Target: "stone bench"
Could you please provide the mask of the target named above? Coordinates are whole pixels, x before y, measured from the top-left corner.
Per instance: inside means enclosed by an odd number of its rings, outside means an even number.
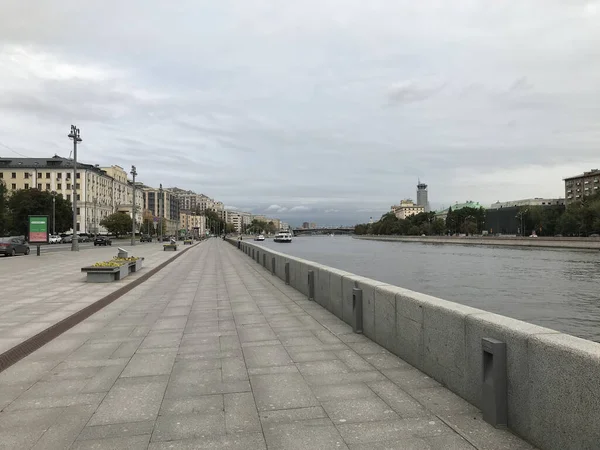
[[[130,274],[130,264],[125,264],[115,267],[98,267],[90,266],[81,268],[81,272],[87,273],[87,282],[100,283],[106,283],[121,280]]]
[[[184,240],[184,245],[192,245],[193,241],[191,240]]]
[[[177,249],[177,244],[164,244],[163,246],[163,250],[166,251],[176,251]]]

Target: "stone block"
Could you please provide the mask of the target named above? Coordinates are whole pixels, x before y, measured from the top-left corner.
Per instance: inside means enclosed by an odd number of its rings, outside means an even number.
[[[293,272],[293,282],[292,287],[293,287],[304,295],[308,297],[308,265],[303,261],[295,261],[292,267],[293,267],[292,274]]]
[[[423,363],[420,369],[459,395],[464,397],[466,393],[466,377],[465,370],[467,362],[466,357],[466,319],[469,315],[481,313],[481,310],[435,298],[427,295],[416,293],[411,293],[412,297],[423,305],[423,333],[424,338]]]
[[[508,426],[521,435],[527,435],[530,430],[532,417],[529,406],[531,386],[529,382],[529,339],[535,335],[551,333],[558,334],[558,332],[521,321],[490,313],[482,313],[468,316],[466,322],[466,350],[467,368],[466,372],[467,380],[464,398],[476,406],[481,408],[482,374],[482,338],[493,338],[506,343],[507,347],[507,368]]]
[[[343,277],[351,274],[344,271],[334,269],[330,269],[329,282],[329,310],[340,319],[343,319]]]
[[[600,383],[598,378],[600,373],[600,344],[564,334],[539,334],[529,339],[529,369],[531,433],[524,436],[538,447],[550,450],[569,450],[598,448],[600,440]]]
[[[329,304],[330,288],[330,272],[329,268],[322,267],[318,267],[314,269],[315,271],[315,301],[324,308],[329,310],[330,308]]]
[[[396,337],[397,341],[393,352],[398,356],[406,361],[416,367],[423,367],[424,338],[423,327],[423,304],[415,299],[408,292],[398,292],[396,295]]]
[[[374,292],[374,328],[375,332],[374,341],[391,352],[395,353],[397,341],[396,336],[396,293],[402,289],[392,286],[378,286]]]

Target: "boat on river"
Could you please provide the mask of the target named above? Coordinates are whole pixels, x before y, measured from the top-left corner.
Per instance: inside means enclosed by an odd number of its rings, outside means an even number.
[[[280,232],[276,234],[274,238],[274,242],[289,243],[293,242],[292,241],[292,234],[288,231],[280,231]]]

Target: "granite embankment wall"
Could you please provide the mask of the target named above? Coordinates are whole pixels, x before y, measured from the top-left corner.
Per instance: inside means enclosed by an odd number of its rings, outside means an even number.
[[[353,288],[361,288],[363,299],[363,329],[366,336],[424,372],[478,408],[482,408],[483,371],[482,338],[492,338],[506,343],[506,359],[508,427],[542,450],[582,450],[600,449],[600,344],[578,338],[524,322],[404,289],[281,253],[247,242],[230,240],[258,264],[264,266],[282,280],[286,279],[286,262],[288,266],[290,285],[305,295],[309,294],[308,271],[314,272],[314,300],[351,326],[353,321]]]
[[[487,237],[475,236],[463,237],[445,236],[441,237],[433,236],[367,236],[354,236],[355,239],[397,242],[411,242],[435,244],[475,245],[518,247],[549,248],[583,250],[600,250],[600,238],[570,238],[550,237],[546,238],[540,237],[536,238],[522,237]]]

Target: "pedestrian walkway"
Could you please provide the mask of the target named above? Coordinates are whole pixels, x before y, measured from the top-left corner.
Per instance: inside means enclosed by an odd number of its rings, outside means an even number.
[[[431,379],[361,335],[353,334],[351,328],[315,303],[311,302],[222,240],[212,239],[190,251],[107,307],[0,374],[0,449],[250,449],[461,450],[528,449],[533,448],[507,431],[497,430],[482,422],[480,412]]]
[[[0,303],[0,354],[103,297],[130,283],[160,264],[176,256],[177,252],[164,252],[161,244],[139,244],[133,247],[129,245],[120,245],[133,256],[145,257],[144,267],[141,272],[132,274],[124,279],[114,283],[86,283],[86,275],[79,269],[97,262],[112,259],[118,253],[118,246],[92,248],[78,252],[67,251],[43,253],[39,256],[0,257],[0,284],[1,288]]]

